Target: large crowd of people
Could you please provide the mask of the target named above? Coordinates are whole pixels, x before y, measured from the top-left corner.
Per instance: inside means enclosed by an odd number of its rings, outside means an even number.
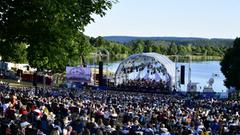
[[[0,134],[4,135],[88,135],[162,135],[235,135],[240,134],[239,112],[240,108],[240,100],[200,99],[194,99],[190,97],[186,97],[175,95],[168,95],[148,93],[105,91],[78,90],[46,88],[47,89],[39,88],[12,88],[3,83],[0,86],[0,106],[1,110],[0,117]]]
[[[164,81],[162,80],[158,81],[154,80],[136,79],[138,80],[128,80],[125,82],[121,84],[114,88],[118,91],[123,91],[138,92],[142,92],[146,93],[144,92],[151,93],[169,93],[171,90],[170,86]]]

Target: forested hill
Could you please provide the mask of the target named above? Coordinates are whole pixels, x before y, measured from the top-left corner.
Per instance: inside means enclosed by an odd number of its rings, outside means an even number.
[[[172,40],[177,41],[175,40],[183,41],[198,40],[207,40],[207,38],[203,38],[187,37],[142,37],[126,36],[105,36],[104,39],[112,41],[120,42],[124,43],[123,42],[127,43],[126,42],[137,40]]]
[[[214,46],[216,45],[221,46],[231,46],[233,42],[233,39],[226,39],[216,38],[210,39],[206,38],[190,37],[143,37],[125,36],[107,36],[103,37],[105,40],[118,42],[121,43],[128,43],[132,41],[141,40],[159,41],[170,41],[176,43],[178,45],[190,45],[188,44],[199,46],[209,46],[207,45]]]

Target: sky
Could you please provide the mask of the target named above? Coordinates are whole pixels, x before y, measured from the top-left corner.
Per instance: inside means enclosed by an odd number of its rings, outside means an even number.
[[[166,36],[189,37],[219,38],[233,38],[240,37],[240,0],[118,0],[118,3],[114,4],[111,10],[108,10],[106,16],[102,17],[103,18],[93,15],[95,22],[93,22],[86,27],[84,34],[94,37],[101,36],[141,36],[139,37],[146,36]]]

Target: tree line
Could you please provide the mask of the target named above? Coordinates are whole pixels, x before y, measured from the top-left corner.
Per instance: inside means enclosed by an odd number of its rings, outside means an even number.
[[[47,69],[56,68],[60,66],[63,68],[67,65],[71,65],[74,66],[80,64],[86,63],[86,58],[91,57],[90,53],[94,53],[103,48],[109,51],[110,55],[112,59],[119,59],[124,58],[132,54],[140,53],[145,52],[154,52],[159,53],[165,55],[178,55],[183,56],[187,55],[210,56],[217,56],[222,57],[226,51],[232,45],[222,45],[208,44],[196,45],[195,41],[184,43],[180,41],[163,41],[143,40],[139,40],[133,41],[126,43],[121,43],[113,41],[104,40],[103,37],[99,37],[95,38],[86,36],[82,34],[76,34],[71,41],[71,43],[65,50],[58,48],[53,45],[32,46],[32,48],[25,43],[3,44],[2,42],[0,53],[5,61],[9,61],[19,63],[25,63],[27,62]],[[47,53],[47,56],[42,55]],[[56,57],[51,59],[51,56]],[[68,55],[63,54],[67,53]],[[55,60],[59,60],[56,62]]]
[[[108,50],[112,56],[116,56],[116,54],[129,54],[127,55],[145,52],[154,52],[159,53],[165,55],[190,55],[213,56],[223,56],[227,49],[232,46],[233,41],[227,41],[227,42],[223,40],[222,42],[218,40],[214,41],[215,42],[210,41],[210,42],[205,40],[199,41],[200,40],[192,41],[166,41],[162,40],[158,41],[152,40],[137,40],[126,43],[122,43],[111,41],[104,40],[101,36],[97,38],[91,38],[90,44],[91,43],[96,49],[99,48],[104,48]]]

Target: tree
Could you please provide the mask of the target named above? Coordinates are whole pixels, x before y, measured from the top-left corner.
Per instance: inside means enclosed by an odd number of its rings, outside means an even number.
[[[224,75],[226,79],[224,83],[227,88],[234,87],[238,90],[240,90],[240,69],[239,71],[240,63],[240,38],[236,38],[233,44],[233,47],[228,49],[225,54],[223,59],[220,64],[221,66],[221,70]]]
[[[105,43],[104,39],[102,39],[104,38],[100,36],[96,38],[96,42],[95,45],[96,47],[100,47],[104,45]]]
[[[47,45],[46,42],[42,43],[43,42],[39,42],[39,43],[32,45],[31,44],[28,48],[28,60],[30,65],[34,67],[36,67],[40,70],[46,69],[51,70],[56,73],[57,72],[61,72],[65,70],[65,66],[68,64],[68,60],[71,59],[70,54],[67,49],[67,48],[64,47],[61,42],[49,42]]]
[[[93,48],[95,47],[91,46],[90,41],[89,43],[89,38],[87,38],[87,37],[82,34],[84,33],[77,33],[75,34],[77,35],[73,36],[73,40],[72,44],[74,46],[70,48],[73,48],[73,51],[69,51],[69,53],[70,53],[72,57],[76,57],[77,59],[81,58],[81,63],[84,65],[86,65],[85,57],[86,59],[86,57],[89,53],[90,52],[94,50]]]
[[[27,61],[27,45],[24,43],[19,43],[21,44],[15,43],[5,43],[7,42],[0,44],[0,54],[2,57],[4,61],[8,61],[16,63],[26,63]]]
[[[68,50],[73,50],[68,47],[75,47],[70,43],[72,43],[73,37],[76,33],[83,32],[86,25],[93,21],[92,14],[96,14],[101,16],[101,17],[105,15],[107,10],[110,9],[114,1],[110,0],[0,0],[0,41],[6,44],[12,42],[19,43],[23,42],[29,44],[28,53],[28,60],[30,65],[34,67],[41,68],[50,68],[58,72],[63,71],[65,67],[70,55]]]
[[[181,55],[187,55],[192,53],[187,51],[187,47],[185,46],[177,46],[178,54]]]
[[[142,53],[144,50],[144,41],[143,40],[139,40],[134,42],[132,48],[133,46],[132,50],[132,53]]]
[[[152,47],[152,52],[161,53],[162,55],[162,52],[160,50],[160,46],[154,45]]]
[[[168,48],[168,55],[173,55],[178,54],[178,49],[176,44],[172,42],[171,42],[170,46]]]
[[[185,50],[189,53],[192,53],[192,45],[190,44],[188,44],[186,48],[188,50]]]

